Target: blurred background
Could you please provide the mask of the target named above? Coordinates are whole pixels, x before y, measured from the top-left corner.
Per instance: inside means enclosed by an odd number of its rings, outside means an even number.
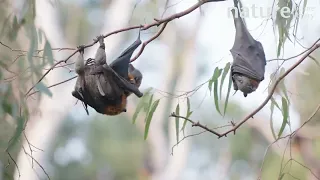
[[[129,97],[127,112],[115,117],[98,114],[90,107],[88,117],[82,106],[71,94],[75,84],[75,79],[49,89],[45,87],[67,80],[75,75],[73,68],[74,56],[62,67],[54,68],[36,88],[40,92],[25,99],[24,95],[53,63],[68,57],[78,45],[91,43],[96,36],[126,27],[154,22],[154,18],[160,19],[185,10],[198,2],[197,0],[0,0],[0,7],[0,101],[0,138],[1,142],[0,167],[0,179],[16,179],[25,180],[42,179],[65,180],[188,180],[203,179],[225,180],[276,179],[301,179],[312,180],[320,178],[320,143],[319,122],[320,114],[316,112],[312,119],[293,138],[287,136],[308,120],[320,102],[319,65],[319,50],[314,53],[287,77],[284,82],[285,88],[277,89],[274,98],[281,107],[281,98],[286,94],[290,100],[288,124],[281,136],[285,137],[276,142],[272,132],[278,133],[283,122],[282,112],[276,107],[272,112],[269,103],[255,116],[237,130],[236,135],[230,134],[226,137],[219,139],[214,135],[188,123],[184,131],[179,134],[180,143],[176,146],[177,142],[175,127],[175,119],[169,117],[179,103],[180,115],[186,116],[188,95],[192,114],[190,119],[201,122],[211,128],[229,125],[231,121],[237,123],[261,104],[268,94],[268,87],[275,72],[281,67],[288,70],[300,57],[284,60],[303,52],[320,37],[320,0],[273,0],[264,1],[242,0],[243,6],[250,9],[245,17],[248,28],[253,37],[262,42],[268,60],[276,59],[267,63],[265,78],[257,91],[245,98],[240,92],[231,91],[226,115],[222,116],[216,112],[213,95],[206,82],[211,78],[216,67],[224,68],[227,62],[232,62],[232,57],[229,51],[233,44],[235,32],[230,10],[234,1],[215,2],[207,3],[189,14],[169,23],[161,35],[155,40],[148,44],[141,55],[133,64],[137,68],[144,74],[140,90],[144,92],[151,86],[154,100],[161,99],[153,116],[149,130],[148,138],[144,141],[145,121],[146,114],[142,110],[135,123],[131,121],[140,99],[133,95]],[[105,39],[108,64],[112,62],[124,49],[134,42],[138,35],[138,29],[111,35]],[[277,17],[276,6],[288,6],[294,10],[289,20]],[[142,41],[146,41],[156,34],[161,27],[154,27],[141,32]],[[93,57],[98,44],[85,50],[85,58]],[[221,103],[226,98],[228,82],[223,84]],[[257,6],[256,17],[252,13],[252,5]],[[228,126],[217,130],[221,132],[228,130]],[[278,48],[279,41],[282,46]]]

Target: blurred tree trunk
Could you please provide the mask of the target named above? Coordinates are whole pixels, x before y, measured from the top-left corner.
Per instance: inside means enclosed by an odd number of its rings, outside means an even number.
[[[15,170],[15,179],[28,180],[38,179],[37,175],[42,178],[46,176],[43,171],[29,156],[30,154],[45,170],[48,174],[50,170],[46,160],[46,155],[49,151],[50,145],[56,134],[59,128],[61,123],[74,103],[72,96],[70,95],[72,87],[72,83],[67,83],[65,84],[51,89],[53,94],[52,98],[44,95],[41,99],[39,105],[39,113],[31,115],[29,123],[25,131],[28,141],[33,145],[43,150],[42,152],[31,147],[34,150],[31,155],[28,142],[24,141],[19,156],[18,155],[17,165],[20,171],[21,176],[19,179],[19,173]],[[52,47],[71,47],[66,41],[66,38],[60,25],[59,18],[60,13],[57,4],[52,4],[48,1],[37,0],[36,3],[36,26],[44,31],[45,36],[50,43]],[[63,68],[58,68],[48,74],[45,79],[47,84],[53,84],[65,79]],[[60,60],[66,57],[70,52],[63,51],[59,52],[53,52],[54,58]]]

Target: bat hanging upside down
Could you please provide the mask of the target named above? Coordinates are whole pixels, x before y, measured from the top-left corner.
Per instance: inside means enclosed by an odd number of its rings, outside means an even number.
[[[93,108],[99,113],[109,115],[117,115],[123,112],[126,112],[127,98],[129,96],[133,93],[139,98],[144,95],[139,90],[143,77],[140,71],[133,66],[130,62],[131,57],[134,51],[141,43],[140,36],[140,31],[139,34],[138,39],[129,47],[114,61],[109,66],[106,61],[104,38],[103,36],[98,36],[97,39],[100,45],[96,52],[95,59],[89,58],[84,64],[83,53],[83,46],[79,46],[79,56],[77,60],[75,68],[78,76],[74,91],[72,93],[73,96],[83,102],[85,109],[88,115],[87,104]]]
[[[261,43],[253,38],[247,29],[244,23],[242,18],[240,17],[240,13],[237,0],[234,0],[234,5],[236,8],[238,14],[237,18],[235,14],[236,13],[235,9],[230,10],[232,11],[236,32],[234,44],[230,51],[233,57],[233,63],[231,67],[231,77],[233,82],[234,90],[239,90],[243,92],[244,97],[253,92],[258,88],[260,82],[264,80],[265,68],[266,63],[266,59],[263,47]]]

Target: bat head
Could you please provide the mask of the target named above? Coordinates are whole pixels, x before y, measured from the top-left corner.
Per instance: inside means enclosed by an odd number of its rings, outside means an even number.
[[[130,82],[138,87],[140,87],[142,80],[143,76],[142,73],[131,64],[129,64],[128,72],[129,76],[128,74],[129,80]]]
[[[239,91],[243,92],[244,97],[247,97],[247,95],[255,91],[258,87],[260,82],[253,79],[247,77],[241,74],[235,73],[232,77],[234,85],[235,90],[241,90]]]

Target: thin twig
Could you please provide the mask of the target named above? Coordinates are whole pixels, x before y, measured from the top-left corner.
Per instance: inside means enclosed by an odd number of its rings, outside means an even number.
[[[76,76],[72,77],[68,79],[58,83],[48,86],[48,89],[62,84],[72,80],[78,77],[79,76]],[[38,93],[40,91],[36,90],[38,91],[35,91],[32,93],[27,96],[29,97],[34,94]]]

